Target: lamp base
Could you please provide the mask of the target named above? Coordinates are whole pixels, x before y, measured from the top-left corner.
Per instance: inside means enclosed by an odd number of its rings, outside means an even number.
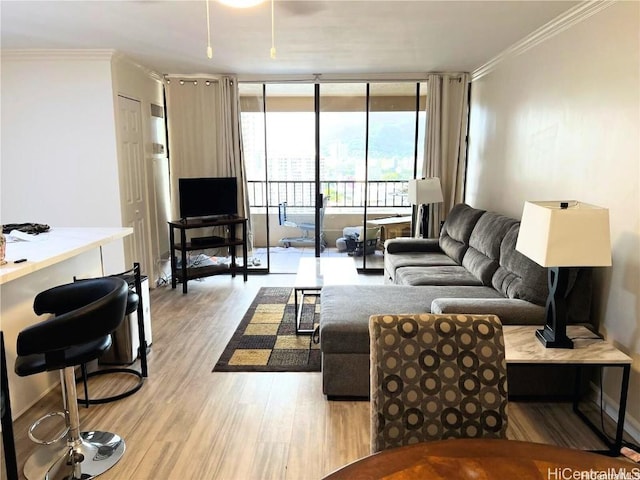
[[[573,349],[573,341],[565,335],[559,335],[547,326],[544,329],[536,330],[536,336],[541,343],[547,348],[558,348]]]

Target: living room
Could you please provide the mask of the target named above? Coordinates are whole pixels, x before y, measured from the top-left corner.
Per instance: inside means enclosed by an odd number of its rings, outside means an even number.
[[[640,428],[640,331],[639,144],[639,5],[635,2],[603,2],[582,17],[548,26],[548,30],[495,56],[487,57],[471,71],[471,84],[465,203],[520,219],[525,200],[573,199],[609,208],[613,266],[595,270],[593,312],[606,340],[633,358],[625,429],[638,443]],[[290,286],[292,278],[252,275],[247,283],[224,276],[190,283],[188,295],[161,287],[152,292],[154,331],[150,377],[141,391],[126,401],[82,411],[80,417],[96,426],[113,425],[127,438],[130,458],[103,478],[208,478],[316,478],[369,453],[368,410],[365,402],[329,402],[322,396],[318,374],[225,375],[209,373],[260,285]],[[6,54],[3,32],[2,77],[2,220],[41,221],[60,226],[122,226],[116,144],[113,138],[112,56],[99,52],[13,52]],[[568,423],[568,409],[516,404],[514,410],[523,414],[516,430],[523,438],[549,443],[567,441],[548,418]],[[603,385],[607,413],[615,418],[620,377],[606,374]],[[19,418],[19,455],[30,451],[24,428],[48,408],[34,407]],[[574,447],[595,448],[587,433],[573,423],[561,424]],[[124,265],[122,247],[109,246],[104,260],[110,273]],[[180,315],[192,320],[188,327],[172,320]],[[161,93],[153,93],[147,101],[163,104]],[[32,139],[34,128],[38,133],[38,142]],[[221,313],[208,312],[211,305]]]

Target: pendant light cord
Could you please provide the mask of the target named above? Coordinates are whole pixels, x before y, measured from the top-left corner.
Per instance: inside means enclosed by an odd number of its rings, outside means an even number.
[[[271,0],[271,29],[272,43],[270,51],[270,55],[272,59],[276,59],[275,37],[274,16],[274,8],[275,0]]]
[[[212,59],[213,53],[213,51],[211,45],[210,24],[210,19],[209,0],[204,0],[206,1],[206,5],[207,35],[207,51],[206,51],[208,59]]]

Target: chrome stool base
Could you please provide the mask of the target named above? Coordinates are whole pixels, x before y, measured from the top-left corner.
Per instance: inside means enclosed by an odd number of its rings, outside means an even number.
[[[24,468],[25,477],[29,480],[87,480],[95,477],[103,473],[115,465],[122,457],[125,451],[125,441],[117,435],[109,432],[94,431],[92,432],[82,432],[80,436],[81,440],[80,444],[73,447],[67,444],[54,444],[40,448],[27,461]]]

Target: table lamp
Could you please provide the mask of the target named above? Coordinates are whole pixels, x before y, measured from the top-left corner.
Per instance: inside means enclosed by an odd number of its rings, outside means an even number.
[[[421,233],[425,238],[428,233],[428,223],[429,211],[426,205],[443,202],[443,196],[439,178],[433,177],[422,179],[413,179],[409,181],[409,187],[408,194],[410,202],[415,205],[422,205]]]
[[[611,253],[608,209],[575,201],[555,201],[533,202],[526,201],[524,206],[518,238],[516,244],[516,250],[542,266],[548,268],[548,281],[549,291],[545,311],[546,323],[544,329],[536,331],[537,338],[548,348],[573,348],[573,341],[566,336],[567,313],[566,296],[569,280],[569,267],[611,266]]]

